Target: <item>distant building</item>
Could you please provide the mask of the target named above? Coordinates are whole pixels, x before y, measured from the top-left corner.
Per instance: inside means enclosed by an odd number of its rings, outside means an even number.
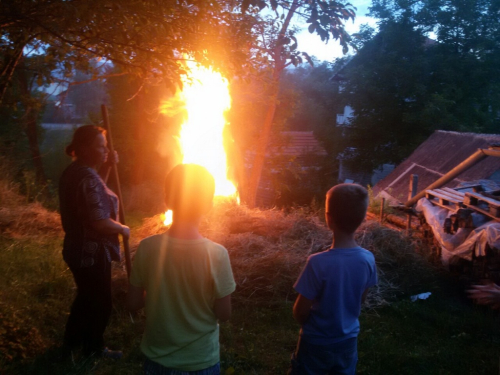
[[[491,145],[500,143],[500,134],[487,134],[465,133],[437,130],[424,142],[405,160],[393,170],[390,174],[375,185],[373,191],[375,196],[383,197],[393,202],[405,203],[408,199],[409,181],[412,174],[418,175],[418,191],[422,190],[441,177],[470,156],[480,148],[487,148]],[[489,180],[500,183],[500,158],[494,157],[487,157],[443,186],[453,188],[462,183],[481,180]]]
[[[344,112],[341,114],[337,114],[336,117],[336,125],[345,129],[345,128],[349,126],[349,121],[354,115],[354,110],[348,105],[344,107]]]

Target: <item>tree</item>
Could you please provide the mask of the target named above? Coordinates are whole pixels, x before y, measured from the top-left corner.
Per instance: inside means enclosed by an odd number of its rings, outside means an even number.
[[[408,24],[388,24],[381,27],[379,34],[364,46],[342,71],[345,80],[340,98],[343,103],[354,108],[355,117],[351,119],[346,132],[346,146],[357,148],[356,157],[351,159],[350,168],[361,171],[370,171],[384,162],[396,162],[406,155],[409,149],[428,135],[428,129],[423,127],[418,119],[427,95],[426,82],[428,77],[425,62],[424,37]]]
[[[342,100],[353,108],[355,117],[351,120],[348,135],[348,145],[357,149],[350,162],[352,168],[368,171],[384,163],[397,163],[407,156],[436,129],[463,131],[486,132],[498,131],[500,124],[499,112],[500,84],[500,30],[498,2],[490,0],[473,1],[441,0],[424,0],[415,2],[374,0],[371,15],[380,18],[379,33],[364,44],[357,55],[343,70],[345,78]],[[429,39],[430,31],[434,32],[438,39]]]
[[[62,98],[63,102],[67,102],[75,105],[75,117],[79,119],[79,121],[88,122],[92,119],[101,117],[101,105],[107,103],[106,83],[102,80],[93,80],[91,75],[78,71],[73,76],[74,82],[81,82],[77,84],[69,84],[68,88],[65,94]],[[113,76],[107,80],[114,78]]]
[[[110,122],[115,125],[113,132],[116,147],[120,150],[120,157],[121,161],[119,165],[120,173],[123,177],[122,181],[127,185],[139,185],[149,180],[161,185],[165,177],[165,162],[158,163],[151,161],[159,159],[158,144],[158,139],[162,138],[162,123],[163,119],[159,114],[160,103],[171,94],[163,86],[147,86],[138,92],[142,82],[133,76],[119,76],[108,79],[107,87],[110,98]],[[158,177],[158,168],[162,173]]]
[[[179,74],[185,70],[182,62],[188,55],[199,63],[211,64],[221,69],[233,70],[243,63],[244,56],[236,52],[240,50],[239,42],[246,37],[245,22],[241,22],[245,17],[234,12],[229,2],[221,1],[194,0],[179,2],[170,0],[120,1],[104,2],[98,0],[78,1],[48,0],[13,0],[0,3],[0,19],[1,35],[0,52],[3,59],[0,72],[0,94],[4,93],[15,69],[27,50],[43,54],[47,62],[54,60],[65,73],[71,73],[76,67],[83,71],[91,71],[97,76],[101,72],[89,64],[94,58],[104,59],[121,68],[123,73],[129,73],[154,82],[171,80],[179,83]],[[50,70],[44,73],[47,80],[54,80]]]
[[[436,35],[436,42],[432,51],[431,62],[433,79],[430,92],[438,97],[437,101],[448,101],[450,106],[450,121],[457,124],[459,129],[466,129],[483,132],[498,129],[498,118],[500,91],[500,14],[500,3],[495,0],[421,0],[414,3],[412,7],[405,6],[397,1],[390,1],[385,4],[391,10],[392,16],[388,15],[382,19],[383,23],[393,19],[399,22],[405,19],[424,33],[431,31]],[[372,15],[380,15],[380,1],[376,0],[372,9]]]
[[[262,174],[269,176],[277,198],[275,202],[276,206],[309,205],[314,202],[319,203],[324,201],[324,193],[336,180],[336,158],[339,151],[338,136],[335,126],[336,114],[340,112],[338,96],[330,79],[333,73],[330,62],[319,63],[315,62],[314,66],[303,64],[295,68],[285,70],[280,83],[280,93],[278,98],[277,117],[281,115],[282,107],[293,108],[291,114],[283,119],[283,129],[291,131],[313,131],[316,137],[326,151],[327,155],[318,154],[315,150],[280,163],[279,157],[271,155],[268,159]],[[281,137],[273,137],[269,144],[274,148]],[[282,141],[286,145],[288,140],[286,138]]]
[[[354,9],[351,4],[340,1],[299,0],[285,1],[270,0],[269,3],[262,0],[244,0],[242,8],[255,13],[255,9],[269,6],[275,15],[262,17],[260,21],[254,25],[254,31],[259,37],[257,45],[253,46],[253,61],[258,63],[260,70],[267,68],[267,83],[269,87],[269,102],[260,135],[255,148],[255,158],[254,158],[246,195],[246,203],[251,207],[255,206],[256,195],[265,158],[266,148],[269,141],[277,106],[279,84],[283,70],[290,65],[298,65],[304,60],[313,63],[308,55],[299,51],[297,41],[295,37],[296,28],[292,27],[292,20],[299,20],[307,22],[310,33],[316,33],[325,42],[332,38],[340,42],[345,52],[347,51],[350,38],[344,28],[344,22],[355,17]]]
[[[343,112],[344,105],[335,85],[331,80],[334,73],[331,63],[324,62],[313,66],[302,66],[285,72],[281,81],[281,92],[284,86],[291,86],[295,93],[293,114],[285,120],[284,126],[288,130],[313,131],[316,137],[326,150],[329,156],[331,172],[333,174],[334,167],[332,165],[345,146],[342,139],[341,130],[335,126],[336,122],[336,115]],[[285,102],[286,106],[291,104],[284,97],[280,96],[279,103]]]
[[[291,203],[299,204],[310,203],[316,190],[321,190],[320,180],[331,181],[335,171],[336,157],[342,145],[335,124],[336,114],[341,112],[340,102],[335,88],[330,79],[333,74],[330,63],[315,63],[314,67],[305,63],[285,70],[281,78],[271,139],[269,141],[268,150],[262,172],[262,179],[270,180],[277,193],[288,189],[294,190],[281,195],[280,204]],[[246,171],[237,167],[251,163],[269,102],[270,87],[262,80],[253,80],[247,83],[240,79],[234,79],[230,84],[232,104],[228,118],[230,131],[238,150],[230,149],[230,161],[234,167],[238,168],[237,178],[240,186],[245,186]],[[313,168],[308,171],[302,171],[300,166],[291,171],[290,160],[285,160],[272,150],[276,150],[287,143],[287,136],[283,136],[282,131],[313,131],[328,153],[327,157],[313,155],[307,158]],[[326,177],[320,177],[316,168],[320,165],[325,165]],[[242,200],[246,202],[245,189],[240,190]],[[246,155],[246,160],[242,161],[242,155]],[[280,184],[279,179],[283,179]]]
[[[319,124],[329,122],[334,117],[330,108],[336,104],[331,100],[334,93],[333,86],[329,80],[333,74],[328,62],[322,63],[315,63],[314,67],[304,64],[293,69],[287,69],[282,76],[280,86],[280,91],[294,91],[296,97],[294,101],[295,108],[292,117],[287,120],[287,130],[307,131],[314,130],[320,126]],[[280,96],[280,102],[285,99]]]
[[[214,66],[223,71],[235,72],[245,67],[244,56],[240,48],[251,35],[248,31],[247,16],[233,12],[232,2],[227,1],[188,0],[180,2],[171,0],[140,0],[103,2],[99,0],[76,1],[72,0],[12,0],[0,2],[0,105],[13,108],[20,99],[13,94],[22,92],[26,110],[24,128],[28,137],[39,182],[44,185],[45,180],[36,138],[37,114],[42,105],[34,95],[29,84],[33,82],[40,86],[59,81],[71,82],[70,77],[78,70],[91,75],[93,79],[110,78],[105,68],[108,62],[120,67],[119,75],[133,75],[138,81],[137,92],[149,84],[161,84],[173,86],[180,83],[179,75],[185,72],[183,61],[191,58],[202,64]],[[40,62],[28,67],[29,59],[35,59]],[[102,64],[90,64],[97,59],[103,60]],[[17,83],[12,82],[16,74],[19,79]]]

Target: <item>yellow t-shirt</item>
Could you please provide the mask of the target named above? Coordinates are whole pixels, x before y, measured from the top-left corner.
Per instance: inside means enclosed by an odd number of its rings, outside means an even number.
[[[140,348],[148,358],[166,367],[187,371],[198,371],[214,365],[219,361],[219,329],[213,309],[215,299],[222,298],[232,293],[236,286],[233,276],[227,251],[223,246],[206,239],[186,240],[169,237],[166,233],[149,237],[141,241],[135,256],[129,283],[134,286],[144,288],[146,292],[145,306],[146,326]]]

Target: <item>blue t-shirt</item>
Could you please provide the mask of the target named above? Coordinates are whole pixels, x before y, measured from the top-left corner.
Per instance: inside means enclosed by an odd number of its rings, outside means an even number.
[[[305,267],[294,286],[295,290],[306,298],[314,301],[311,310],[309,318],[303,326],[300,333],[303,339],[312,344],[324,345],[336,343],[357,336],[360,330],[358,318],[361,310],[361,299],[364,291],[377,283],[377,275],[374,257],[372,253],[360,247],[344,249],[332,249],[319,253],[311,255],[308,259]]]

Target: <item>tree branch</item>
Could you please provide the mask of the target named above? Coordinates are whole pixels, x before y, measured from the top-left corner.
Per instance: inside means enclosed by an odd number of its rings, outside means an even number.
[[[22,47],[18,48],[18,51],[16,51],[17,55],[12,59],[12,63],[9,62],[8,66],[6,68],[2,73],[2,76],[6,74],[7,76],[3,83],[2,84],[0,95],[0,105],[2,104],[6,91],[8,85],[12,77],[16,67],[20,60],[23,55],[23,51],[24,45]]]
[[[74,82],[69,80],[63,79],[57,79],[57,78],[54,80],[60,83],[66,83],[69,85],[67,86],[72,86],[92,82],[98,80],[106,79],[111,77],[127,75],[130,73],[124,72],[120,73],[117,73],[109,74],[101,76],[98,76],[87,80]]]
[[[130,101],[134,99],[142,90],[144,86],[144,84],[143,82],[137,91],[133,96],[126,100],[129,101]]]

